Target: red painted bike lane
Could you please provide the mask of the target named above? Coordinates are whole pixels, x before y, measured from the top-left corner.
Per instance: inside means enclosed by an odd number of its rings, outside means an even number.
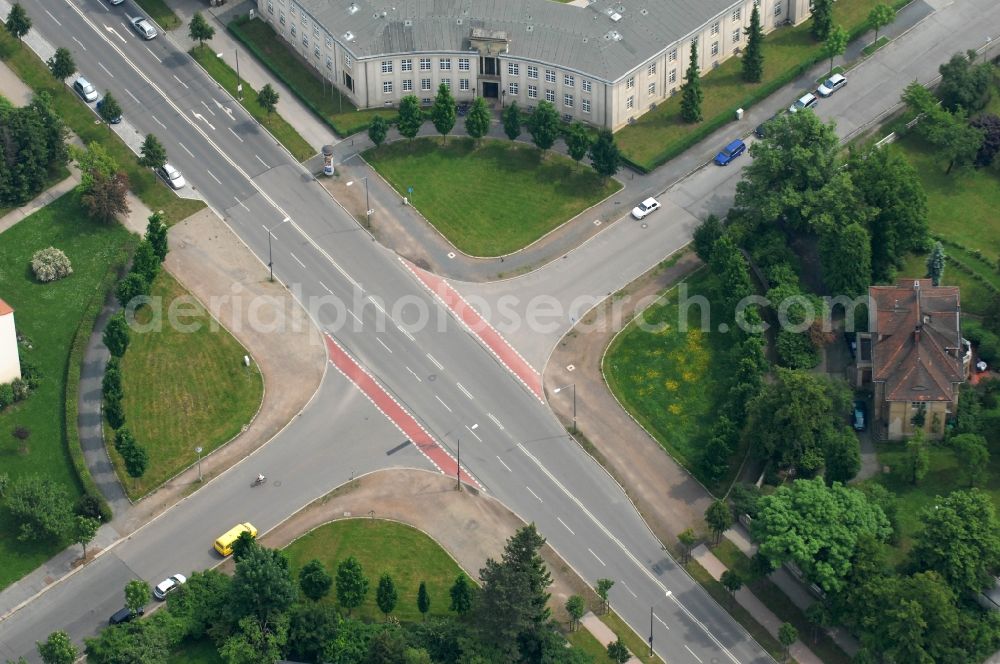
[[[435,467],[444,474],[455,477],[457,468],[457,460],[438,443],[408,411],[404,408],[357,362],[327,333],[325,337],[329,360],[339,371],[362,391],[379,411],[389,419]],[[481,485],[462,468],[461,473],[462,481],[482,489]]]
[[[484,319],[445,279],[419,268],[405,259],[399,258],[402,262],[418,280],[476,336],[507,369],[540,401],[545,403],[541,375],[507,342],[505,338]]]

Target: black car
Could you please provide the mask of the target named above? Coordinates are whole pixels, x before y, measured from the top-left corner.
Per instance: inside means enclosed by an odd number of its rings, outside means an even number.
[[[122,122],[122,116],[120,113],[110,119],[110,124],[118,124]],[[99,114],[100,114],[105,101],[104,97],[97,102],[96,107]]]
[[[758,138],[764,138],[769,132],[769,128],[772,123],[783,114],[779,113],[773,116],[767,120],[757,126],[754,130],[754,135]]]
[[[867,427],[867,406],[865,401],[861,400],[856,400],[854,403],[852,421],[852,425],[855,431],[864,431]]]
[[[137,612],[132,612],[130,608],[125,607],[113,614],[109,619],[109,625],[116,625],[126,623],[144,615],[144,608],[139,608]]]

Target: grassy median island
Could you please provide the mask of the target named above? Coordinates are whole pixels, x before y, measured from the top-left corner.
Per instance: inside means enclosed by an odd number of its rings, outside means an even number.
[[[241,16],[230,23],[227,29],[238,39],[280,80],[340,136],[345,136],[366,130],[372,118],[378,114],[391,121],[397,114],[396,109],[372,109],[358,110],[350,100],[329,83],[324,83],[309,65],[297,56],[269,25],[259,19],[250,20]]]
[[[189,53],[215,81],[224,87],[235,99],[238,95],[237,84],[242,83],[243,95],[242,106],[260,123],[300,162],[312,157],[317,153],[294,128],[280,115],[281,99],[279,98],[276,112],[269,114],[258,104],[258,92],[244,81],[238,81],[236,72],[220,59],[209,46],[200,45],[191,49]]]
[[[369,590],[363,605],[351,613],[354,618],[381,622],[384,618],[376,605],[375,598],[379,577],[386,572],[393,578],[398,594],[398,601],[392,615],[403,621],[421,621],[416,601],[420,581],[425,582],[431,602],[430,616],[451,616],[449,589],[462,570],[446,551],[426,534],[410,526],[391,521],[358,518],[336,521],[316,528],[291,544],[285,550],[291,563],[292,575],[296,580],[300,568],[312,559],[319,559],[331,575],[336,576],[337,565],[351,555],[359,561],[369,582]],[[336,602],[335,590],[331,590],[324,602]]]
[[[64,406],[65,381],[71,345],[82,318],[103,279],[130,237],[121,225],[107,225],[89,220],[75,193],[68,193],[0,234],[0,297],[15,309],[15,321],[18,333],[30,341],[30,350],[23,343],[19,349],[21,360],[35,366],[41,373],[41,385],[26,400],[5,409],[0,415],[0,473],[7,473],[12,481],[24,475],[37,474],[62,484],[73,498],[80,494],[79,484],[67,451],[65,437]],[[0,508],[0,588],[4,588],[45,561],[69,543],[30,544],[17,541],[17,527],[4,508]],[[36,281],[29,265],[33,252],[51,246],[61,249],[71,261],[73,273],[64,279],[45,284]],[[26,427],[31,433],[23,450],[11,433],[16,426]]]
[[[718,302],[721,285],[707,269],[703,269],[663,294],[662,299],[645,310],[641,318],[648,326],[663,327],[659,331],[642,329],[637,318],[615,338],[604,357],[603,372],[610,388],[622,404],[663,447],[675,459],[703,481],[697,462],[711,432],[711,424],[726,396],[733,365],[730,361],[731,348],[736,341],[733,335],[718,332],[719,307],[714,307],[712,331],[701,331],[701,312],[697,304],[687,309],[687,332],[679,329],[678,301],[681,286],[687,288],[686,298],[704,296],[710,302]]]
[[[469,138],[449,138],[445,144],[438,138],[424,138],[411,141],[401,141],[366,151],[363,157],[403,196],[409,195],[413,206],[439,231],[460,250],[474,256],[500,256],[522,249],[566,221],[620,189],[622,184],[612,178],[604,182],[591,168],[554,153],[544,154],[535,147],[508,141],[486,140],[477,145]]]
[[[194,447],[201,446],[205,455],[234,437],[254,416],[260,405],[263,393],[262,377],[255,363],[245,368],[243,359],[247,352],[231,334],[215,322],[206,310],[171,276],[162,269],[152,284],[151,295],[155,300],[162,298],[162,324],[159,330],[148,332],[132,331],[130,344],[122,362],[126,425],[149,454],[150,462],[146,474],[136,483],[126,474],[120,457],[109,443],[109,451],[126,489],[133,498],[142,496],[197,460]],[[136,314],[137,323],[148,324],[154,317],[153,307],[145,307]],[[181,314],[177,328],[169,323],[168,313],[172,302]],[[193,331],[184,331],[180,326],[190,326]]]

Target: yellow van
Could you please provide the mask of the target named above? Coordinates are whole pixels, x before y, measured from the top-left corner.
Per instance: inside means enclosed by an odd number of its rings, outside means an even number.
[[[233,544],[243,532],[248,532],[254,540],[257,535],[258,531],[250,522],[238,524],[221,536],[215,541],[214,548],[224,557],[232,554],[232,548]]]

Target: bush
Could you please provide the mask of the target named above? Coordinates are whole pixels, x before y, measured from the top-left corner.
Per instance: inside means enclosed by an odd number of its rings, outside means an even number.
[[[991,331],[983,327],[981,322],[965,319],[962,322],[962,334],[976,346],[977,353],[980,359],[990,364],[994,363],[1000,355],[1000,338]]]
[[[22,378],[17,378],[12,381],[11,386],[13,393],[13,397],[15,402],[21,401],[27,398],[31,392],[31,388],[27,382]]]
[[[36,278],[43,283],[51,282],[65,277],[73,273],[71,264],[67,256],[60,250],[52,247],[36,251],[32,258],[31,266]]]
[[[11,405],[15,402],[14,391],[11,384],[0,384],[0,411]]]
[[[97,519],[103,521],[110,520],[110,516],[105,520],[105,512],[103,509],[102,499],[90,493],[84,493],[79,496],[74,509],[74,513],[78,515]]]

